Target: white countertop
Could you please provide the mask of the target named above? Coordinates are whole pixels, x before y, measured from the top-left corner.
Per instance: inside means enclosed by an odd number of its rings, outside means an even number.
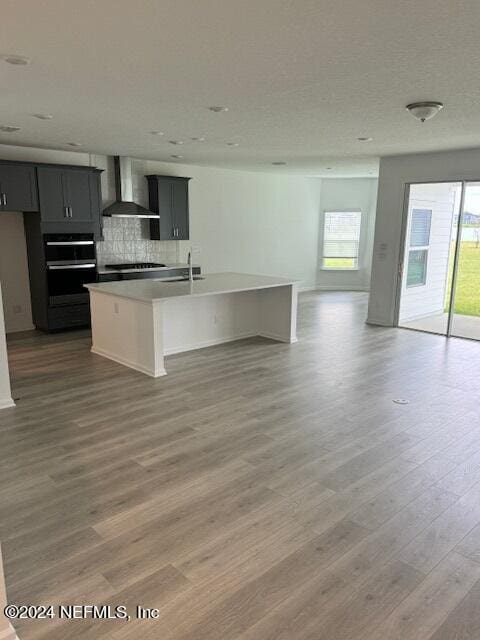
[[[90,291],[102,293],[145,302],[153,302],[173,298],[192,296],[202,296],[253,290],[292,285],[298,283],[298,281],[283,278],[251,274],[233,273],[224,273],[208,274],[201,277],[205,279],[195,280],[191,283],[187,281],[167,281],[160,279],[141,279],[100,283],[94,283],[85,285]]]

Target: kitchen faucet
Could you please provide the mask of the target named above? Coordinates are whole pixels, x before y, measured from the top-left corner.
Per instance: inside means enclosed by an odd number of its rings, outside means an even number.
[[[193,274],[192,255],[192,251],[191,249],[188,253],[187,264],[188,262],[188,273],[189,281],[192,282],[193,282]]]

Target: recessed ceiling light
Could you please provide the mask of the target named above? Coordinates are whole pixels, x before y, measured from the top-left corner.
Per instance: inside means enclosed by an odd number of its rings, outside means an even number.
[[[181,140],[169,140],[170,144],[177,145],[182,145],[185,143]]]
[[[185,156],[182,155],[174,154],[170,156],[172,158],[177,159],[181,159]]]
[[[30,64],[31,61],[29,57],[13,54],[7,54],[3,56],[1,56],[2,58],[6,63],[19,66],[26,65]]]
[[[227,142],[227,146],[236,147],[240,146],[239,145],[239,143],[237,142]]]
[[[371,137],[358,137],[357,140],[361,142],[369,142],[373,140],[373,138]]]
[[[202,137],[192,137],[191,140],[194,141],[205,141],[205,137],[201,136]]]
[[[275,166],[283,166],[287,164],[285,161],[275,161],[271,163],[271,164]]]
[[[211,106],[210,105],[209,110],[216,113],[224,112],[226,112],[228,111],[228,107],[222,106]]]
[[[165,133],[159,130],[154,130],[150,132],[152,134],[150,135],[159,136],[163,136],[164,134]]]
[[[35,113],[37,114],[33,114],[34,117],[41,120],[49,120],[53,119],[53,115],[49,114]]]
[[[332,167],[326,167],[326,170],[330,170],[328,171],[332,170]]]
[[[82,145],[82,143],[76,142],[67,142],[67,145],[73,147],[81,147]]]
[[[0,125],[0,129],[2,132],[13,133],[11,132],[16,132],[20,130],[20,127],[16,126],[8,125],[2,125],[1,127]]]

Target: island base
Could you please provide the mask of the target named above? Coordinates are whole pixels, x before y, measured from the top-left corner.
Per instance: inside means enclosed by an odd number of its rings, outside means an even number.
[[[260,336],[287,343],[296,342],[297,289],[295,284],[270,288],[221,294],[166,299],[149,302],[136,300],[91,290],[90,297],[92,316],[92,352],[154,377],[166,375],[164,356],[255,336]]]

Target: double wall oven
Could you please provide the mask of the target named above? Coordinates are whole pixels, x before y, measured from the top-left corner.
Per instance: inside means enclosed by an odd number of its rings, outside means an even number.
[[[88,303],[89,299],[88,292],[83,286],[87,283],[95,282],[97,278],[95,242],[93,234],[45,234],[44,239],[44,249],[46,264],[48,299],[49,308],[65,305]]]

